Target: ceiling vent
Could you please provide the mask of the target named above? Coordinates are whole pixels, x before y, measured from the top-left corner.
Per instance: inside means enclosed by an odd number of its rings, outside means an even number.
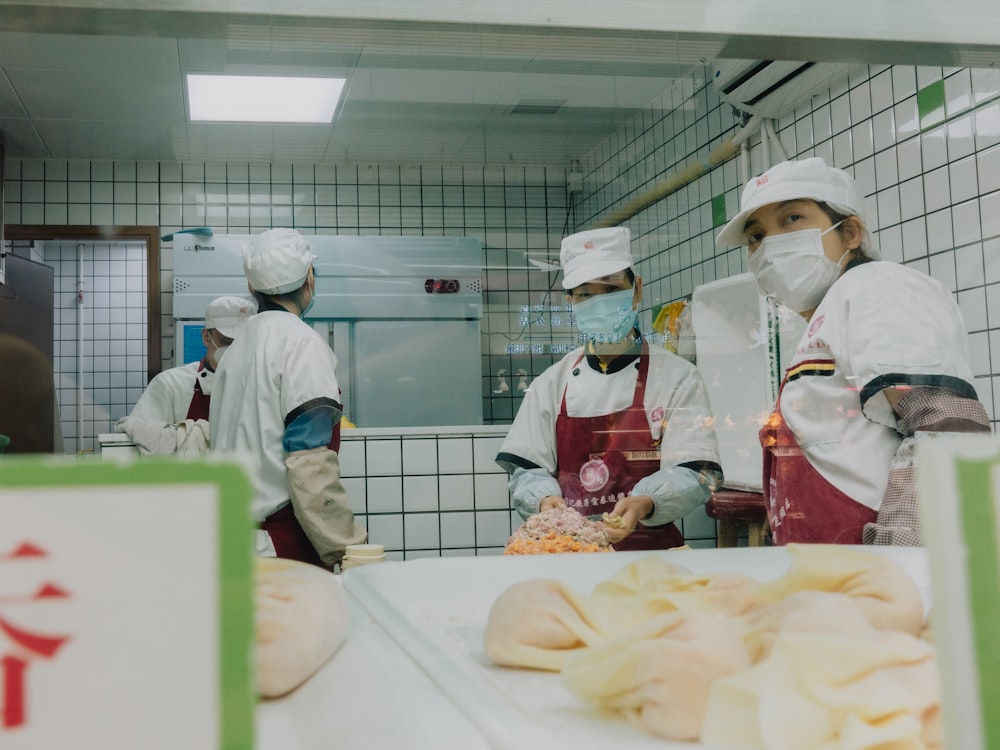
[[[554,115],[561,110],[566,103],[566,100],[523,99],[516,104],[511,110],[510,114],[519,115]]]
[[[839,80],[847,77],[850,65],[843,63],[828,63],[758,60],[716,60],[713,64],[713,87],[719,97],[745,112],[771,118],[782,116],[814,94],[829,88]]]

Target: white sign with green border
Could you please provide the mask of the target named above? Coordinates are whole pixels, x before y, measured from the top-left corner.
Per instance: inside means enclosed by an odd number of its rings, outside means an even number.
[[[252,750],[255,702],[252,677],[253,619],[253,562],[249,483],[242,469],[234,464],[156,459],[122,463],[3,456],[0,465],[0,746],[12,750],[67,747],[138,748],[145,750]]]
[[[932,624],[942,679],[946,747],[964,750],[984,750],[1000,747],[1000,639],[996,638],[1000,620],[1000,439],[986,435],[940,438],[919,443],[918,462],[922,531],[930,556],[933,597]]]

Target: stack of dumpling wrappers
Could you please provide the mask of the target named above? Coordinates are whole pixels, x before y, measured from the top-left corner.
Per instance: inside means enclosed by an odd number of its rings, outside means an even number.
[[[621,713],[645,732],[674,740],[698,740],[715,745],[766,750],[853,750],[941,748],[940,691],[934,649],[927,640],[923,601],[912,577],[894,561],[872,553],[835,545],[788,545],[793,565],[783,577],[765,584],[738,573],[697,575],[658,556],[643,557],[584,595],[551,578],[513,584],[493,603],[484,636],[487,653],[497,665],[560,672],[563,686],[584,704]]]

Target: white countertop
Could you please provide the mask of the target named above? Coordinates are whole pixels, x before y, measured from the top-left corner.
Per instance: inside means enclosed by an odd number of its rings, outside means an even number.
[[[461,748],[465,750],[485,750],[491,746],[479,731],[434,684],[349,594],[350,620],[347,638],[333,658],[305,683],[286,697],[259,702],[256,720],[256,750],[327,750],[331,748],[363,748],[367,750],[439,750],[443,748]]]

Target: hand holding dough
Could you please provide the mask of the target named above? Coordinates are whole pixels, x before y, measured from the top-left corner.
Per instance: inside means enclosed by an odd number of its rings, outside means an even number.
[[[261,557],[256,559],[255,586],[256,646],[256,672],[258,693],[264,697],[276,697],[292,691],[314,674],[338,649],[346,637],[348,621],[347,602],[340,583],[332,573],[313,565],[280,558]]]

